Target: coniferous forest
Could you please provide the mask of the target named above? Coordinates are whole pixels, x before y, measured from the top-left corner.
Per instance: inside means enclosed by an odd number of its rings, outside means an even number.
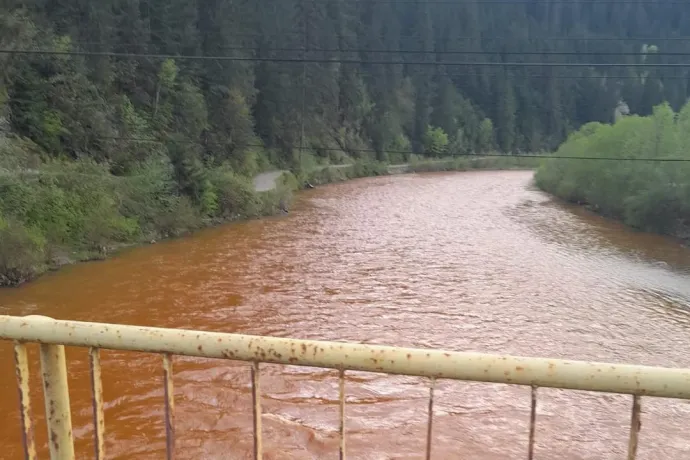
[[[656,105],[668,102],[666,113],[681,109],[688,97],[690,38],[690,7],[671,0],[608,1],[574,0],[195,0],[5,0],[0,11],[0,284],[15,284],[64,259],[90,258],[114,246],[174,235],[207,223],[271,213],[294,184],[284,183],[275,194],[257,194],[250,179],[261,170],[289,169],[300,182],[322,164],[355,163],[361,174],[377,172],[380,164],[407,162],[410,158],[499,153],[510,155],[553,151],[586,123],[611,123],[622,117],[651,115]],[[559,179],[571,177],[561,171],[562,178],[550,180],[541,172],[543,188],[557,192]],[[595,154],[619,153],[621,146],[605,142]],[[559,195],[598,205],[570,190]],[[676,143],[674,153],[683,153],[682,144]],[[618,209],[610,214],[627,216]]]

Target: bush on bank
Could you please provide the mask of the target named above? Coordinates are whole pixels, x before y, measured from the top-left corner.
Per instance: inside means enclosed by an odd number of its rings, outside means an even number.
[[[665,234],[684,236],[690,225],[690,152],[687,148],[690,143],[690,104],[686,104],[679,113],[674,112],[667,103],[655,107],[652,115],[647,117],[631,116],[623,118],[612,125],[597,123],[589,123],[573,134],[560,147],[557,154],[575,159],[552,159],[545,162],[537,172],[535,182],[542,189],[570,202],[586,205],[591,209],[606,216],[618,219],[635,228]],[[672,158],[685,159],[689,162],[674,162],[664,161]]]

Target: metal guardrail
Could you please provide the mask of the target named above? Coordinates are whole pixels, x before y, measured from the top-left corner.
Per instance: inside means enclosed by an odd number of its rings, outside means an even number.
[[[174,428],[173,356],[178,355],[246,361],[251,363],[254,437],[254,458],[262,459],[260,363],[269,363],[339,369],[340,440],[339,453],[341,459],[345,459],[345,374],[351,370],[425,377],[430,379],[426,452],[426,459],[430,459],[433,421],[434,387],[436,379],[447,379],[523,385],[532,387],[529,440],[527,458],[534,458],[537,393],[539,387],[627,394],[633,396],[627,460],[636,459],[640,421],[642,396],[690,399],[690,369],[681,369],[483,354],[267,337],[185,330],[57,320],[40,316],[16,317],[0,315],[0,339],[13,340],[25,459],[36,459],[29,393],[29,373],[26,342],[40,343],[40,357],[51,460],[74,460],[74,451],[64,346],[88,347],[93,397],[95,459],[105,459],[104,437],[105,430],[99,349],[127,350],[162,354],[167,459],[174,458],[175,443]]]

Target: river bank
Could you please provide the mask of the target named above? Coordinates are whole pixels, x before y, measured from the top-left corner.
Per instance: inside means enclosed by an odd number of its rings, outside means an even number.
[[[446,171],[463,171],[477,169],[534,169],[538,164],[538,159],[510,157],[469,158],[465,157],[433,160],[421,159],[413,156],[409,163],[393,165],[370,161],[336,165],[324,165],[296,174],[286,170],[274,170],[258,174],[252,179],[250,191],[240,179],[229,188],[234,192],[222,198],[227,202],[221,203],[226,209],[240,209],[244,212],[221,213],[215,217],[196,216],[185,207],[181,216],[184,225],[169,225],[170,230],[143,233],[128,241],[121,241],[103,236],[99,244],[86,247],[78,247],[67,244],[53,246],[46,249],[28,236],[14,233],[0,222],[0,230],[9,230],[0,241],[0,286],[10,287],[19,285],[32,280],[44,273],[77,263],[104,260],[126,249],[188,234],[203,228],[288,212],[294,192],[306,187],[329,184],[357,178],[397,174]]]
[[[17,286],[33,280],[47,272],[59,270],[60,268],[82,262],[92,262],[106,259],[126,249],[149,244],[154,244],[161,240],[184,236],[200,229],[257,217],[275,215],[290,201],[292,193],[296,188],[296,181],[293,175],[281,173],[272,178],[273,185],[265,190],[255,189],[256,196],[251,197],[255,211],[253,215],[231,214],[223,217],[190,219],[186,225],[173,229],[168,233],[147,233],[132,241],[105,241],[96,248],[72,247],[64,246],[51,248],[45,258],[35,254],[39,252],[37,245],[26,248],[28,241],[10,231],[0,239],[0,265],[4,270],[0,270],[0,288]],[[17,255],[17,249],[25,249],[24,253]],[[30,252],[35,248],[35,253]]]
[[[26,283],[45,273],[76,263],[104,260],[126,249],[186,235],[203,228],[280,214],[288,211],[294,193],[309,183],[318,185],[361,177],[388,174],[387,166],[379,163],[361,162],[345,165],[324,165],[296,175],[286,170],[274,170],[258,174],[250,181],[231,173],[221,173],[212,178],[216,181],[218,193],[214,196],[214,212],[204,215],[190,205],[188,200],[181,200],[172,207],[166,205],[168,215],[160,216],[158,221],[147,231],[141,231],[135,236],[123,237],[98,227],[94,233],[103,232],[87,244],[63,239],[61,243],[49,245],[44,235],[37,234],[18,221],[5,221],[0,214],[0,287],[12,287]],[[136,185],[113,179],[98,169],[85,172],[80,171],[75,174],[86,183],[84,188],[73,190],[74,178],[67,174],[60,173],[59,178],[64,182],[69,182],[68,190],[81,199],[82,192],[86,197],[98,186],[89,187],[89,182],[112,185],[111,190],[117,201],[130,194],[137,199],[130,199],[141,214],[147,217],[156,212],[155,205],[140,197],[152,195],[146,190],[142,193]],[[41,214],[49,214],[47,207],[57,207],[51,201],[55,195],[59,201],[65,194],[62,187],[53,187],[31,204],[41,210]],[[16,208],[28,207],[25,201],[18,198],[21,194],[8,187],[9,193],[7,199],[17,203]],[[63,227],[70,227],[70,213],[57,212],[55,217],[48,216],[51,222],[64,217]],[[53,172],[36,170],[30,174],[31,179],[35,181]],[[103,228],[112,222],[112,216],[103,216]],[[25,184],[17,180],[18,189],[26,188]],[[148,177],[157,175],[142,174],[146,183]],[[60,201],[58,208],[69,207]],[[102,200],[104,190],[98,190]]]

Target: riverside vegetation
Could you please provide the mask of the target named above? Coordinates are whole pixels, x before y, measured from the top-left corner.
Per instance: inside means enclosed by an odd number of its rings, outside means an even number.
[[[535,177],[536,183],[542,189],[570,202],[586,205],[591,209],[606,216],[618,219],[638,229],[677,236],[690,240],[690,133],[690,102],[677,113],[667,104],[656,106],[651,117],[631,116],[622,118],[614,124],[588,123],[576,132],[570,135],[556,154],[576,159],[548,159],[538,170]],[[645,161],[616,161],[617,158],[645,159]],[[686,161],[665,161],[669,159],[681,159]]]
[[[611,122],[623,99],[632,114],[650,115],[654,105],[666,100],[676,109],[687,99],[687,85],[672,68],[616,69],[584,66],[573,69],[548,68],[538,76],[526,67],[437,65],[445,61],[532,62],[554,52],[568,53],[572,62],[678,63],[684,58],[662,52],[687,52],[687,43],[680,40],[654,44],[626,41],[624,37],[684,35],[690,12],[665,8],[665,0],[644,3],[524,2],[500,6],[465,0],[454,3],[267,0],[107,0],[83,2],[72,0],[7,0],[0,7],[0,207],[0,285],[19,284],[50,267],[71,261],[104,256],[117,247],[177,235],[211,223],[270,214],[303,182],[322,183],[349,177],[386,173],[385,164],[410,163],[411,170],[524,167],[523,159],[427,161],[452,155],[551,151],[583,123]],[[250,182],[257,173],[273,169],[289,170],[273,192],[257,193]],[[557,35],[588,38],[586,51],[609,53],[605,60],[582,52],[582,41],[549,39]],[[306,48],[310,63],[273,62],[269,59],[300,59]],[[189,56],[222,56],[261,60],[193,59]],[[541,184],[555,191],[557,182],[541,172]],[[323,168],[329,164],[353,163],[349,168]],[[20,50],[42,50],[50,53],[26,54]],[[653,193],[677,192],[669,187]],[[488,53],[469,57],[461,52]]]

